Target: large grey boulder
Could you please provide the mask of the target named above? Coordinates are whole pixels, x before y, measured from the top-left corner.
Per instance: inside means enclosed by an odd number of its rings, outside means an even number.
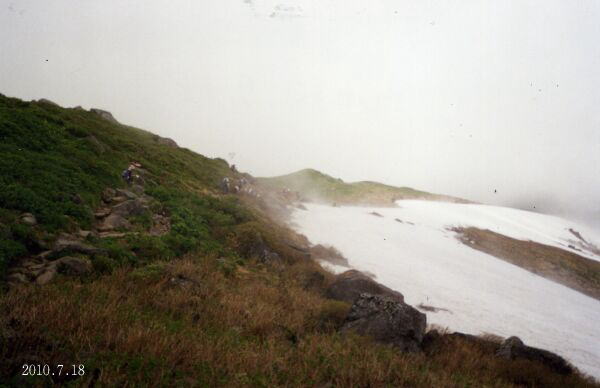
[[[364,293],[354,302],[341,330],[343,332],[355,332],[359,334],[372,337],[376,341],[392,345],[403,351],[414,352],[420,350],[426,326],[426,315],[410,306],[393,298]]]
[[[560,356],[547,350],[526,346],[518,337],[512,336],[504,341],[496,353],[497,356],[508,359],[525,359],[543,364],[558,374],[568,375],[574,372],[573,367],[564,359]]]
[[[354,270],[349,270],[337,276],[333,283],[326,289],[326,297],[333,299],[353,303],[363,293],[374,295],[386,296],[399,302],[404,302],[404,298],[402,294],[378,283],[360,271]]]

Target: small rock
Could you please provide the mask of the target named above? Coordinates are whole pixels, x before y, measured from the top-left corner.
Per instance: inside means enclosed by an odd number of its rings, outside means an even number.
[[[124,196],[116,196],[112,198],[111,203],[120,203],[128,200],[128,198]]]
[[[149,229],[149,234],[153,236],[161,236],[167,234],[170,230],[171,224],[169,218],[159,214],[154,214],[152,218],[153,220],[153,226]]]
[[[57,273],[56,267],[52,265],[45,268],[47,269],[40,275],[35,280],[38,285],[44,285],[48,283],[54,279]]]
[[[105,218],[106,217],[111,214],[111,209],[109,208],[100,208],[102,209],[98,209],[94,214],[95,217],[99,219]]]
[[[131,187],[131,191],[139,196],[143,195],[144,193],[144,187],[139,184],[133,184]]]
[[[121,238],[126,236],[127,234],[128,233],[116,232],[102,232],[98,234],[100,238]]]
[[[111,214],[103,220],[102,224],[100,224],[97,228],[99,232],[108,232],[117,229],[130,229],[132,226],[130,222],[126,219],[120,215],[116,214]]]
[[[62,252],[68,251],[86,254],[94,254],[103,252],[103,250],[84,243],[78,240],[75,236],[67,235],[62,235],[56,240],[52,254],[56,254]]]
[[[41,253],[36,256],[36,259],[43,261],[48,259],[52,256],[53,252],[52,250],[48,250]]]
[[[89,237],[92,233],[91,231],[84,230],[80,230],[77,232],[80,237],[85,239]]]
[[[27,279],[26,275],[25,275],[21,273],[13,273],[7,276],[7,282],[12,283],[23,284],[28,283],[28,279]]]
[[[128,199],[135,199],[139,196],[128,190],[120,189],[116,189],[116,192],[118,196],[126,197]]]
[[[106,203],[110,203],[111,202],[113,197],[115,197],[116,193],[116,191],[112,188],[107,188],[102,192],[101,196],[102,200]]]
[[[33,214],[29,213],[23,213],[20,218],[21,222],[24,224],[28,225],[33,226],[37,224],[37,220],[36,218]]]

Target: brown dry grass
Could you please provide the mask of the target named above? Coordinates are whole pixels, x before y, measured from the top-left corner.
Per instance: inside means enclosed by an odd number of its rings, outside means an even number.
[[[327,274],[315,275],[323,270],[309,260],[287,267],[285,271],[275,270],[257,263],[250,263],[234,272],[224,272],[213,258],[190,258],[169,263],[159,263],[136,269],[122,269],[110,275],[85,282],[62,279],[48,286],[15,288],[0,300],[0,326],[4,340],[0,349],[0,380],[18,376],[23,363],[85,364],[87,375],[69,383],[75,386],[86,386],[91,383],[101,386],[309,386],[363,387],[398,386],[416,387],[501,386],[586,386],[592,383],[576,375],[568,377],[554,375],[544,367],[527,362],[511,362],[499,359],[477,345],[456,339],[440,341],[424,354],[401,354],[386,346],[376,344],[364,337],[339,335],[337,331],[349,308],[348,304],[324,299],[321,294],[328,281]],[[51,380],[16,377],[9,384],[43,386]],[[185,286],[173,284],[172,278],[186,280]]]
[[[472,228],[457,228],[451,229],[459,234],[459,240],[466,245],[514,264],[534,273],[562,284],[587,295],[600,300],[600,262],[595,261],[561,249],[531,241],[525,241],[512,238],[491,231]]]

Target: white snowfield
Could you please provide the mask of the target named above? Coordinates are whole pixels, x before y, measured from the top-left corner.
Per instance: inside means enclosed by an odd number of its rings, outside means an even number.
[[[528,345],[550,350],[566,358],[583,372],[600,379],[600,302],[576,291],[531,273],[521,268],[462,244],[448,228],[454,226],[471,226],[489,230],[522,240],[530,240],[566,249],[595,260],[600,260],[599,256],[590,251],[580,252],[567,246],[578,246],[579,239],[570,232],[569,227],[578,232],[589,243],[599,245],[600,237],[591,230],[561,218],[513,209],[493,206],[410,200],[398,201],[398,208],[336,207],[306,203],[307,210],[295,210],[291,225],[299,232],[304,234],[314,243],[334,246],[348,259],[351,267],[374,274],[379,282],[402,293],[407,303],[416,307],[420,303],[450,311],[426,312],[428,323],[446,327],[450,330],[474,334],[491,333],[507,337],[515,334]],[[328,266],[338,273],[348,269],[342,267]],[[379,217],[368,213],[375,211],[384,217]]]

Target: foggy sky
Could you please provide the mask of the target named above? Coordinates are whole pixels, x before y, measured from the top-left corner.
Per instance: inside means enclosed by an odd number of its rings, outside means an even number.
[[[347,181],[372,180],[468,198],[477,201],[536,209],[591,221],[600,219],[600,1],[525,1],[275,0],[162,1],[0,0],[0,93],[29,100],[47,98],[65,106],[97,107],[110,110],[119,121],[176,139],[179,144],[206,155],[223,157],[256,176],[279,175],[310,166]]]

